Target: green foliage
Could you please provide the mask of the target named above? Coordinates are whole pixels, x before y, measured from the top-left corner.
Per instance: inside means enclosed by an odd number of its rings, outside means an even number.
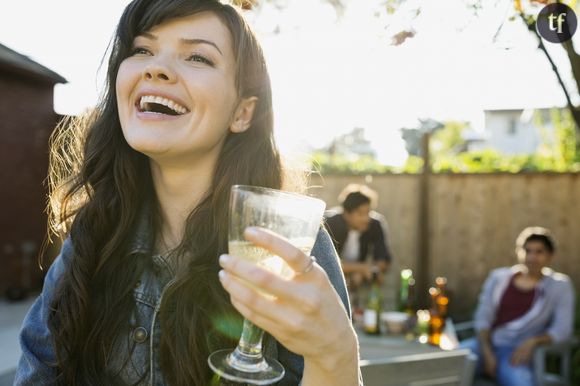
[[[431,140],[431,167],[433,173],[482,173],[505,172],[509,173],[528,172],[580,172],[580,151],[577,144],[575,124],[569,110],[553,109],[548,116],[554,130],[548,130],[541,114],[536,111],[533,121],[535,126],[540,130],[542,143],[538,150],[535,154],[522,155],[506,155],[492,149],[464,152],[465,144],[462,133],[468,126],[466,122],[448,121],[444,127],[433,134]],[[349,157],[337,155],[332,156],[322,151],[318,151],[313,155],[315,167],[322,173],[347,173],[360,174],[393,172],[398,173],[421,173],[423,166],[423,161],[421,157],[410,156],[403,167],[398,168],[380,164],[376,159],[368,155],[353,157]]]
[[[369,155],[365,155],[353,157],[348,157],[341,155],[330,155],[326,152],[320,151],[315,151],[312,156],[314,168],[322,174],[329,173],[367,174],[372,173],[382,173],[393,172],[394,168],[380,163],[373,157]]]
[[[422,172],[423,166],[424,163],[422,158],[417,156],[409,156],[406,161],[406,162],[401,171],[405,173],[408,173],[417,174]]]
[[[436,173],[443,173],[447,172],[458,173],[481,173],[504,172],[514,173],[523,172],[576,172],[580,171],[580,164],[576,163],[568,165],[564,164],[554,157],[540,154],[507,156],[493,150],[483,150],[463,153],[453,156],[442,156],[435,158],[432,164],[432,171]]]
[[[432,157],[437,157],[452,153],[458,153],[464,150],[465,145],[465,141],[462,136],[464,131],[469,125],[467,122],[447,121],[442,129],[435,131],[431,138],[430,145],[430,150]]]
[[[491,149],[467,152],[461,151],[465,144],[461,133],[468,125],[458,122],[447,122],[444,128],[433,135],[431,145],[432,171],[436,173],[446,172],[461,173],[480,173],[503,172],[513,173],[522,172],[558,172],[579,171],[580,167],[576,143],[576,133],[573,119],[570,112],[553,109],[550,113],[550,120],[554,128],[552,132],[548,131],[540,113],[536,112],[534,116],[534,125],[539,128],[542,135],[542,144],[537,153],[526,155],[506,155]]]
[[[580,162],[580,153],[577,148],[576,132],[572,116],[569,110],[561,111],[553,108],[550,112],[550,117],[555,129],[554,134],[554,138],[546,138],[545,122],[543,122],[541,115],[537,113],[534,116],[534,122],[536,126],[541,127],[544,138],[541,149],[542,152],[550,155],[555,161],[559,169],[566,169],[567,165],[572,165]]]
[[[374,158],[368,155],[360,156],[352,158],[339,155],[330,156],[327,152],[317,151],[312,154],[312,164],[315,170],[323,174],[370,174],[393,173],[404,173],[417,174],[422,171],[423,163],[422,157],[410,156],[403,167],[397,167],[381,164]]]
[[[515,173],[522,172],[580,172],[580,153],[577,146],[575,123],[569,110],[551,109],[549,118],[554,130],[548,130],[540,112],[535,111],[533,121],[535,126],[539,128],[541,134],[542,142],[537,153],[524,155],[506,155],[491,149],[467,152],[459,152],[454,154],[453,150],[460,148],[463,141],[461,134],[466,126],[456,122],[448,122],[443,129],[433,135],[431,150],[432,158],[432,171],[436,173],[452,172],[457,173],[480,173],[503,172]]]

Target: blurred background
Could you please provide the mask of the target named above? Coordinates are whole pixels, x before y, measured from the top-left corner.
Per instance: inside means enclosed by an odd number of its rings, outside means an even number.
[[[262,41],[272,78],[277,140],[288,160],[320,172],[312,176],[310,193],[325,199],[329,207],[337,205],[339,192],[349,183],[363,183],[380,193],[377,209],[388,221],[388,236],[394,259],[383,286],[386,308],[395,307],[400,271],[410,267],[414,272],[425,303],[428,289],[436,276],[447,276],[451,316],[459,321],[471,318],[481,285],[491,269],[515,263],[514,241],[525,226],[538,225],[551,229],[557,242],[557,254],[552,267],[571,276],[578,289],[580,237],[580,151],[577,133],[580,127],[580,58],[577,52],[579,33],[568,43],[554,44],[541,39],[535,29],[535,17],[548,0],[355,0],[261,0],[240,2]],[[0,328],[0,345],[13,338],[16,322],[8,317],[17,300],[29,301],[42,284],[43,271],[39,267],[39,257],[48,264],[59,248],[47,248],[48,256],[38,256],[46,233],[46,176],[48,160],[48,140],[57,122],[65,116],[77,116],[95,105],[102,88],[108,43],[127,0],[104,0],[97,2],[70,0],[37,1],[24,0],[5,2],[0,17],[0,293],[4,300]],[[576,10],[576,0],[563,1]]]

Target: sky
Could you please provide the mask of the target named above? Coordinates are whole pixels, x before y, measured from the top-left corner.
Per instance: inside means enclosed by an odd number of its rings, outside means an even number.
[[[344,13],[340,18],[331,6],[319,0],[295,0],[282,10],[266,4],[248,16],[262,43],[272,80],[277,140],[282,150],[291,155],[302,155],[310,148],[324,146],[334,137],[358,127],[365,128],[366,135],[373,143],[381,161],[388,164],[401,164],[407,156],[399,132],[401,127],[413,127],[419,118],[470,120],[475,130],[483,130],[483,109],[501,109],[563,106],[566,101],[547,60],[537,48],[537,43],[519,20],[504,23],[497,37],[493,39],[501,23],[513,13],[510,0],[484,0],[484,9],[477,15],[465,6],[467,0],[423,1],[407,0],[395,16],[387,15],[376,0],[350,0]],[[128,0],[102,0],[98,2],[85,0],[5,0],[0,15],[0,42],[64,76],[69,83],[55,87],[55,110],[62,114],[78,114],[96,103],[106,66],[100,67],[117,22]],[[547,42],[549,49],[571,86],[570,70],[562,48]],[[417,34],[398,47],[391,44],[392,34],[412,27]]]

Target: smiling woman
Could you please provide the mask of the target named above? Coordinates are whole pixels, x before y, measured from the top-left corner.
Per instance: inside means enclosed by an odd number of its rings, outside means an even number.
[[[106,93],[91,117],[73,126],[64,125],[54,138],[51,165],[53,224],[68,233],[60,255],[48,270],[43,291],[25,319],[21,334],[22,354],[15,385],[207,385],[218,382],[206,363],[210,351],[235,346],[241,315],[269,332],[264,351],[278,359],[287,370],[279,385],[357,385],[359,381],[357,340],[349,319],[348,299],[339,263],[328,234],[320,230],[312,252],[317,262],[277,235],[258,231],[247,238],[297,267],[309,267],[302,274],[283,279],[256,267],[249,269],[234,256],[217,259],[227,251],[229,191],[235,183],[279,189],[289,185],[274,141],[270,81],[260,46],[237,9],[215,0],[136,0],[128,5],[118,25],[108,69]],[[277,297],[258,298],[264,291]]]
[[[235,83],[235,70],[236,62],[228,29],[214,13],[202,12],[153,27],[150,31],[135,38],[129,56],[120,65],[116,85],[119,113],[123,134],[132,148],[151,157],[162,154],[164,159],[170,157],[180,162],[191,162],[191,157],[198,155],[205,157],[209,155],[215,160],[228,131],[233,130],[240,132],[248,128],[255,105],[256,97],[238,99]]]

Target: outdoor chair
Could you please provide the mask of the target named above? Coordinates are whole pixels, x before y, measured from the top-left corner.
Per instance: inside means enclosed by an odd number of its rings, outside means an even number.
[[[439,352],[416,354],[388,358],[365,360],[361,360],[361,370],[365,386],[470,386],[473,378],[473,371],[475,367],[475,360],[469,350],[452,350]]]
[[[543,345],[536,348],[532,359],[536,386],[571,386],[570,382],[571,376],[571,357],[574,348],[580,345],[578,338],[574,337],[568,342],[556,343]],[[474,335],[474,325],[473,321],[469,321],[455,324],[455,329],[461,340]],[[552,373],[547,371],[546,366],[548,357],[557,357],[559,361],[558,372]],[[488,380],[483,381],[477,380],[475,386],[482,386],[493,383]]]

